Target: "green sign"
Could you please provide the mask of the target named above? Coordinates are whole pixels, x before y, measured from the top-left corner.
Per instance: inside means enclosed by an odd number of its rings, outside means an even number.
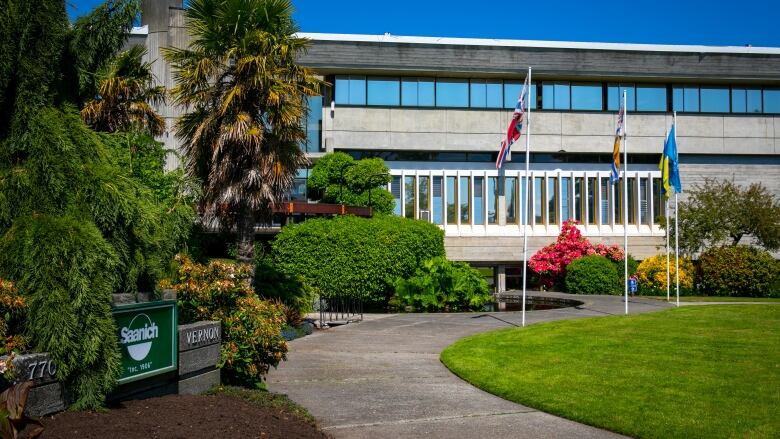
[[[122,384],[150,377],[177,369],[177,346],[178,336],[177,332],[176,301],[159,301],[147,303],[135,304],[117,307],[113,308],[113,315],[117,325],[118,333],[118,341],[120,348],[122,369],[118,383]]]

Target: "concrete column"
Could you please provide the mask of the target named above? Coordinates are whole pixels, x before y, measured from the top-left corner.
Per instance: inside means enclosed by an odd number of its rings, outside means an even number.
[[[495,271],[495,275],[496,279],[495,283],[496,287],[496,294],[503,294],[506,290],[506,265],[501,265],[496,266]],[[505,310],[506,304],[503,302],[498,302],[498,309],[502,311]]]

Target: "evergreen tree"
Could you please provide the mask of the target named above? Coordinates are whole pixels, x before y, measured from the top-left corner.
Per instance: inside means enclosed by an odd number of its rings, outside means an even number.
[[[128,134],[95,133],[82,122],[78,111],[83,95],[95,94],[91,79],[120,47],[138,7],[138,0],[111,0],[72,27],[68,21],[64,0],[0,0],[0,193],[0,277],[13,280],[30,305],[26,328],[34,350],[50,352],[58,366],[58,378],[65,383],[67,390],[76,397],[76,408],[93,408],[102,404],[105,396],[115,384],[119,368],[116,329],[110,314],[110,294],[119,291],[135,292],[140,288],[152,288],[186,234],[193,214],[189,206],[158,203],[151,189],[121,165]]]

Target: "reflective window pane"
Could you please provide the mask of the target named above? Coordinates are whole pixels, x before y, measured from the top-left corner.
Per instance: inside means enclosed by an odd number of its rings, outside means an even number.
[[[613,216],[614,224],[622,224],[623,212],[623,179],[621,176],[617,184],[610,184],[611,193],[610,194],[612,203],[611,204],[613,208]]]
[[[571,84],[571,110],[602,110],[602,86],[599,84]]]
[[[470,177],[460,177],[459,192],[460,218],[460,222],[462,225],[466,225],[470,223],[470,189]]]
[[[600,186],[599,194],[600,208],[600,224],[606,225],[610,224],[609,213],[609,209],[610,193],[611,185],[609,182],[608,178],[599,178]]]
[[[428,211],[430,216],[430,185],[429,187],[430,178],[427,176],[419,176],[418,179],[418,206],[420,211],[424,210]]]
[[[452,176],[448,176],[446,179],[446,188],[447,210],[447,220],[448,224],[457,224],[457,205],[456,198],[457,192],[456,177]]]
[[[746,112],[746,89],[741,89],[735,88],[731,90],[731,111],[735,113],[742,113]]]
[[[415,218],[415,176],[406,176],[404,180],[404,198],[405,206],[404,204],[405,214],[405,218]]]
[[[559,83],[542,83],[543,92],[542,103],[544,109],[556,109],[567,110],[571,108],[570,101],[570,87],[568,83],[561,82]]]
[[[503,103],[502,95],[503,95],[501,82],[495,82],[487,81],[486,86],[486,106],[489,108],[501,108]]]
[[[417,78],[403,78],[401,84],[401,105],[406,106],[418,106],[418,83]]]
[[[762,113],[762,93],[760,89],[749,89],[746,91],[747,97],[747,113]]]
[[[520,189],[519,198],[517,203],[520,213],[520,218],[521,224],[526,224],[529,213],[529,208],[530,202],[528,198],[527,186],[530,184],[530,180],[526,181],[525,176],[519,179]]]
[[[557,198],[558,200],[557,182],[558,184],[557,178],[553,177],[547,179],[547,204],[548,220],[548,224],[557,224],[558,212],[558,205]]]
[[[504,81],[504,91],[503,108],[515,108],[518,99],[522,89],[523,85],[522,81],[517,82],[513,81]],[[531,87],[530,96],[528,104],[528,108],[532,109],[536,109],[536,84],[532,82]]]
[[[361,76],[350,76],[349,83],[349,97],[348,104],[355,105],[366,105],[366,82],[365,77]]]
[[[533,207],[534,209],[534,224],[544,224],[544,216],[543,207],[545,206],[544,187],[544,177],[534,177]]]
[[[640,221],[641,224],[648,225],[650,224],[649,212],[648,197],[648,178],[640,178],[639,182],[639,199]]]
[[[699,106],[699,91],[698,87],[685,87],[683,91],[683,111],[688,112],[698,112],[700,107]]]
[[[583,216],[583,209],[584,203],[583,199],[584,185],[584,177],[575,177],[574,181],[574,214],[573,218],[578,221],[582,223],[584,221]]]
[[[320,152],[321,144],[322,107],[323,103],[323,99],[322,96],[307,96],[308,107],[307,124],[306,122],[307,133],[307,137],[304,149],[307,152]]]
[[[705,112],[715,112],[724,113],[729,111],[729,90],[725,87],[701,87],[700,94],[700,111]]]
[[[663,217],[666,215],[665,210],[665,200],[664,196],[662,192],[662,182],[660,178],[652,178],[652,202],[653,212],[654,218],[651,218],[654,223],[658,223],[658,219]]]
[[[587,182],[587,224],[597,224],[596,216],[598,211],[597,198],[598,182],[597,178],[593,177],[588,177]]]
[[[505,187],[506,217],[506,224],[517,224],[518,216],[517,218],[517,213],[519,205],[517,197],[517,177],[505,177]]]
[[[400,82],[398,78],[369,78],[367,85],[367,101],[368,105],[398,106],[400,103]]]
[[[436,83],[436,106],[443,107],[468,107],[469,103],[469,85],[467,80],[455,79],[438,79]]]
[[[571,204],[571,177],[561,177],[561,222],[567,221],[572,217],[571,212],[572,205]]]
[[[418,105],[422,107],[433,107],[435,104],[435,86],[434,88],[435,81],[430,78],[418,78]]]
[[[663,112],[667,110],[667,89],[663,86],[657,86],[641,85],[636,87],[636,107],[637,111],[656,111]]]
[[[474,225],[484,225],[484,177],[478,176],[474,178],[474,187],[473,189],[474,193]]]
[[[780,89],[765,89],[763,95],[764,113],[780,113]]]
[[[623,92],[626,91],[626,106],[628,111],[635,111],[635,86],[632,84],[609,84],[608,89],[608,105],[607,107],[609,111],[618,111],[623,97]]]
[[[442,182],[443,176],[433,176],[432,195],[432,219],[433,223],[439,225],[443,224],[443,201],[442,192],[443,194]]]
[[[391,193],[395,202],[394,207],[394,211],[393,211],[395,215],[400,216],[401,214],[401,176],[393,176],[391,183]]]
[[[497,224],[498,222],[497,212],[498,198],[499,194],[498,191],[497,177],[488,177],[487,194],[487,216],[488,224]]]
[[[487,103],[486,83],[485,80],[471,80],[470,87],[470,106],[476,108],[482,108],[486,107]]]
[[[335,100],[336,104],[349,104],[349,80],[348,76],[336,76],[335,83]]]
[[[628,180],[628,224],[636,224],[636,216],[637,206],[636,199],[637,191],[636,182],[636,178],[629,177]]]
[[[679,112],[683,111],[684,95],[683,88],[679,87],[673,87],[672,97],[673,111],[677,111]]]

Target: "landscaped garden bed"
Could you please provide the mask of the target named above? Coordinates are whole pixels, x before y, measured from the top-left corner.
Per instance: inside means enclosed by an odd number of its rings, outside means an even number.
[[[776,305],[725,305],[678,308],[651,314],[555,322],[480,334],[460,340],[443,351],[440,359],[452,371],[475,386],[509,400],[576,421],[636,437],[655,438],[682,437],[779,437],[780,424],[776,409],[780,406],[780,372],[780,307]]]
[[[260,390],[251,390],[227,387],[206,395],[171,395],[143,400],[126,401],[103,412],[66,412],[43,419],[45,431],[41,438],[117,439],[178,438],[194,439],[224,437],[249,438],[325,438],[329,437],[318,429],[312,417],[303,409],[291,402],[285,397]]]

